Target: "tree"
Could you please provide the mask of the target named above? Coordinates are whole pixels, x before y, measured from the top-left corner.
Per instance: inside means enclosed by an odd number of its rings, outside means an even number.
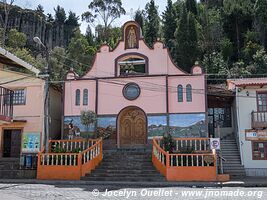
[[[218,52],[212,52],[212,53],[204,55],[204,57],[202,63],[202,64],[205,68],[207,74],[216,74],[223,70],[227,68],[228,64],[225,61],[223,57],[222,53]]]
[[[235,36],[231,38],[233,38],[236,45],[237,55],[238,59],[240,56],[240,52],[242,44],[242,31],[246,32],[251,26],[251,20],[250,21],[250,22],[245,20],[253,18],[251,17],[252,11],[252,4],[251,0],[224,0],[223,5],[223,9],[225,14],[227,18],[224,21],[226,28],[225,28],[229,35],[230,36],[232,36],[231,32]],[[234,27],[234,31],[233,29],[232,27]]]
[[[257,0],[254,5],[255,20],[255,24],[257,32],[259,33],[259,37],[262,45],[266,48],[267,48],[266,40],[267,24],[267,11],[266,13],[267,7],[267,1],[265,0]]]
[[[87,70],[89,65],[90,66],[91,65],[93,56],[95,53],[96,52],[94,47],[90,47],[87,40],[86,40],[85,36],[83,36],[78,29],[75,33],[74,37],[71,40],[68,47],[68,52],[67,56],[69,59],[67,65],[69,65],[69,67],[73,67],[78,74],[81,75],[85,73]]]
[[[145,35],[144,33],[146,43],[151,47],[152,47],[153,43],[156,41],[159,36],[159,30],[160,26],[159,21],[158,8],[155,4],[154,0],[151,0],[150,2],[146,4],[145,10],[146,10],[147,17],[145,25]]]
[[[95,39],[90,26],[88,25],[87,27],[85,36],[89,45],[92,46],[96,45],[95,44],[94,40],[95,42]]]
[[[91,125],[96,123],[97,117],[95,113],[95,112],[88,110],[82,110],[81,113],[80,117],[81,121],[81,122],[85,127],[86,125],[86,129],[88,133],[89,132],[91,127]]]
[[[185,3],[187,11],[190,12],[196,16],[197,16],[197,5],[196,0],[186,0]]]
[[[69,68],[66,64],[66,52],[64,48],[60,47],[56,47],[51,51],[50,56],[51,74],[50,78],[51,78],[52,81],[60,81],[64,80],[64,77],[67,72],[69,69]]]
[[[196,28],[196,21],[194,16],[191,12],[187,13],[185,6],[183,6],[183,10],[181,18],[178,23],[177,29],[175,33],[176,43],[175,42],[176,56],[176,63],[182,67],[186,71],[190,72],[191,68],[194,64],[198,57],[198,36]]]
[[[74,35],[74,33],[79,27],[79,17],[75,15],[77,14],[71,11],[69,11],[69,13],[68,17],[65,21],[64,26],[64,31],[65,45],[63,46],[67,46],[69,44],[70,40]]]
[[[138,9],[135,13],[134,20],[135,21],[137,22],[143,31],[144,31],[144,27],[145,21],[144,17],[145,15],[144,10],[142,10]]]
[[[167,47],[169,48],[173,58],[174,56],[174,39],[175,39],[174,35],[176,28],[175,11],[172,2],[172,0],[168,0],[167,6],[165,11],[164,12],[162,17],[163,19],[163,34],[165,41]]]
[[[67,17],[66,18],[66,13],[63,7],[61,7],[58,5],[55,9],[54,7],[55,17],[55,23],[62,24],[64,24],[65,21]]]
[[[266,52],[263,47],[262,49],[258,50],[253,56],[253,64],[256,68],[255,72],[256,71],[259,74],[267,74],[267,56]]]
[[[24,33],[19,32],[15,29],[11,29],[9,32],[9,36],[7,42],[7,46],[13,48],[22,48],[26,45],[27,37]]]
[[[4,46],[5,46],[6,41],[7,37],[6,32],[7,34],[7,29],[9,17],[10,12],[12,8],[12,6],[15,0],[10,0],[9,2],[6,0],[0,0],[0,7],[3,7],[4,13],[4,19],[1,14],[0,17],[0,23],[3,28],[2,28],[1,32],[2,34],[0,43]]]
[[[101,22],[97,24],[99,24],[103,27],[105,35],[104,33],[103,37],[104,36],[103,40],[105,41],[107,40],[109,36],[109,32],[108,31],[111,27],[112,23],[122,15],[126,15],[126,12],[122,6],[122,4],[121,0],[94,0],[88,5],[89,11],[86,12],[82,14],[82,20],[84,20],[87,22],[96,26],[95,22]]]
[[[43,16],[44,12],[44,9],[42,5],[40,4],[39,4],[36,9],[36,11],[38,14],[42,14]]]

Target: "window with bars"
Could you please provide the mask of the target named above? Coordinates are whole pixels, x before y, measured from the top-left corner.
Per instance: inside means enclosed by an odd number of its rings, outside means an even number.
[[[78,106],[80,105],[80,91],[78,88],[75,93],[75,105]]]
[[[13,97],[13,105],[25,105],[26,103],[26,94],[25,89],[16,89],[18,90],[14,90]]]
[[[84,89],[83,92],[83,105],[88,105],[88,89]]]
[[[267,92],[263,93],[258,93],[257,95],[258,111],[261,112],[267,112]]]
[[[187,86],[186,84],[186,98],[187,102],[192,102],[192,87],[189,83]]]
[[[252,141],[252,152],[253,160],[267,160],[267,142],[260,142]]]
[[[178,85],[177,89],[178,97],[178,102],[183,102],[183,86],[182,85]]]

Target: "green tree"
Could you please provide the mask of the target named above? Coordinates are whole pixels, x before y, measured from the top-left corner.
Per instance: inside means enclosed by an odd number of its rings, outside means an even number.
[[[221,52],[224,59],[224,60],[229,61],[231,57],[233,54],[233,46],[232,42],[227,38],[226,37],[222,38],[222,39],[219,44],[219,48]]]
[[[2,16],[0,13],[0,24],[2,28],[1,33],[2,33],[1,37],[0,42],[1,45],[5,46],[7,37],[8,25],[9,17],[11,16],[9,16],[11,11],[13,7],[14,6],[12,6],[15,0],[1,0],[0,3],[1,3],[0,8],[1,8],[0,10],[2,10],[4,11],[4,15]]]
[[[88,70],[88,65],[89,67],[92,63],[93,56],[95,53],[96,52],[94,47],[89,46],[87,39],[78,31],[76,31],[75,35],[71,40],[68,47],[68,51],[67,56],[69,59],[67,63],[70,66],[68,67],[73,67],[77,73],[81,75]]]
[[[242,32],[246,32],[251,26],[252,18],[252,13],[253,9],[252,8],[252,4],[251,0],[224,0],[223,5],[223,9],[226,16],[226,19],[224,20],[226,32],[228,32],[229,36],[233,39],[236,46],[237,55],[238,59],[240,56],[240,52],[242,45],[243,38],[242,36]]]
[[[167,6],[165,11],[164,12],[162,16],[163,22],[163,34],[166,45],[169,49],[172,55],[173,58],[174,56],[174,38],[175,40],[174,34],[176,29],[175,10],[172,3],[172,0],[168,0]]]
[[[178,27],[175,33],[176,43],[176,63],[182,67],[186,71],[190,72],[191,68],[197,60],[198,58],[198,36],[196,28],[196,21],[194,16],[190,11],[188,14],[184,5],[182,16],[178,23]]]
[[[64,77],[67,72],[69,69],[69,67],[65,64],[66,62],[66,52],[64,48],[60,47],[56,47],[51,51],[50,55],[51,73],[51,77],[50,75],[51,80],[56,81],[60,81],[64,80]]]
[[[69,11],[69,14],[67,19],[65,20],[64,25],[64,31],[65,45],[63,46],[67,46],[69,44],[70,40],[74,35],[74,33],[79,27],[79,17],[75,15],[77,14],[71,11]]]
[[[259,74],[267,74],[267,56],[266,52],[263,47],[262,49],[258,50],[253,56],[253,65],[254,65],[256,69],[255,71]]]
[[[84,20],[87,22],[96,26],[95,21],[99,22],[101,23],[97,23],[102,26],[104,31],[103,32],[103,41],[107,41],[110,35],[109,34],[109,30],[116,19],[120,18],[120,16],[126,14],[125,10],[122,6],[122,4],[121,0],[94,0],[88,5],[89,11],[86,12],[82,14],[82,20]]]
[[[135,21],[138,23],[142,30],[143,32],[144,28],[145,20],[144,17],[145,19],[144,15],[145,16],[144,10],[142,10],[138,9],[135,13],[134,20]]]
[[[27,37],[24,33],[19,32],[15,29],[11,29],[9,32],[9,36],[7,42],[7,46],[13,48],[21,48],[25,46],[26,45]]]
[[[205,54],[203,59],[202,64],[205,68],[207,74],[216,74],[223,70],[227,68],[228,64],[225,61],[223,57],[222,53],[218,52],[213,52],[209,54]]]
[[[55,9],[54,7],[55,17],[55,23],[60,24],[64,24],[64,23],[67,18],[66,13],[63,7],[61,7],[58,5]]]
[[[198,21],[200,26],[199,37],[199,43],[201,50],[203,54],[210,53],[214,51],[218,51],[219,44],[222,39],[224,34],[221,14],[221,10],[216,8],[208,8],[206,4],[200,4],[199,7],[199,12]]]
[[[255,21],[255,25],[256,29],[259,34],[259,37],[262,45],[266,48],[267,48],[266,40],[267,24],[267,1],[265,0],[256,0],[256,1],[254,5]]]
[[[196,16],[197,16],[197,4],[196,0],[186,0],[185,3],[187,11],[190,12]]]
[[[145,25],[145,33],[144,35],[146,43],[151,47],[152,47],[153,43],[156,41],[159,36],[160,23],[159,22],[158,8],[155,4],[154,0],[152,0],[148,3],[147,3],[145,8],[147,17]]]

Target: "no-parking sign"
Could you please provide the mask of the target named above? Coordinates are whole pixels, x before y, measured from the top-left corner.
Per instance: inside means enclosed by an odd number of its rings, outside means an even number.
[[[220,150],[220,138],[210,138],[210,147],[211,149]]]

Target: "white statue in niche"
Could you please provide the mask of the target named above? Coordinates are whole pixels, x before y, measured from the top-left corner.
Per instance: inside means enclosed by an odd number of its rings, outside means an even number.
[[[136,48],[137,46],[137,40],[135,31],[133,27],[131,27],[128,34],[127,38],[128,42],[128,48]]]

